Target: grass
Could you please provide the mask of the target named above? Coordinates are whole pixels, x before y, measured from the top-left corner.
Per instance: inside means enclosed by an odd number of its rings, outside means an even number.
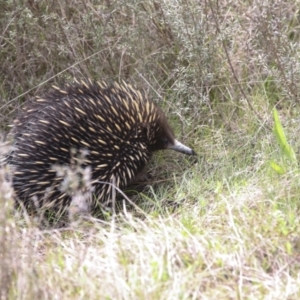
[[[36,94],[41,94],[52,83],[58,84],[76,77],[88,77],[113,80],[124,79],[146,91],[165,111],[180,141],[193,147],[198,154],[197,161],[174,152],[157,153],[149,167],[153,177],[140,191],[130,190],[131,206],[121,196],[121,204],[117,214],[108,211],[102,218],[96,219],[85,215],[69,219],[66,228],[43,227],[37,219],[21,216],[13,211],[13,192],[2,168],[0,174],[0,299],[299,299],[300,295],[300,219],[299,214],[300,174],[298,165],[287,158],[273,131],[273,107],[277,109],[287,141],[294,151],[297,159],[299,154],[299,63],[299,3],[292,1],[237,2],[233,5],[223,1],[152,1],[82,1],[13,1],[7,0],[0,11],[0,127],[4,136],[20,106]],[[285,169],[280,175],[271,166],[272,161]],[[3,144],[0,152],[7,151]]]

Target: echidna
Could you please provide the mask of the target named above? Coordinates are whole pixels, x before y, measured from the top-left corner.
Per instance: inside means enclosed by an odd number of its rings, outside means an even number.
[[[61,189],[63,178],[57,174],[57,169],[53,166],[69,166],[74,151],[86,150],[82,162],[84,166],[90,166],[94,192],[94,196],[91,205],[93,207],[110,200],[112,190],[114,185],[121,189],[127,187],[143,169],[150,159],[152,152],[163,149],[172,149],[186,154],[193,155],[194,151],[176,140],[172,131],[162,110],[140,92],[134,89],[131,85],[124,83],[120,84],[116,83],[108,84],[104,82],[93,82],[88,80],[65,85],[62,89],[54,86],[52,90],[42,97],[37,97],[28,103],[14,122],[13,127],[10,133],[13,139],[13,149],[8,158],[8,162],[13,168],[13,186],[18,200],[28,207],[33,199],[50,203],[57,209],[69,206],[72,196]]]

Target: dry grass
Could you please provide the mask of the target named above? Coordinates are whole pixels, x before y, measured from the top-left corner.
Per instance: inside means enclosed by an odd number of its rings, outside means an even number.
[[[297,166],[289,164],[282,155],[272,132],[271,108],[277,107],[289,141],[297,153],[300,145],[298,141],[300,64],[299,50],[299,3],[294,1],[240,1],[232,3],[225,0],[219,1],[120,1],[73,0],[69,1],[27,1],[9,0],[4,2],[0,11],[0,103],[1,128],[4,133],[22,103],[53,84],[77,77],[91,77],[97,79],[124,79],[145,90],[166,112],[180,140],[194,147],[198,154],[198,162],[194,163],[181,155],[166,153],[155,156],[150,168],[155,175],[152,185],[131,197],[137,206],[122,205],[117,215],[108,213],[103,219],[97,220],[83,216],[70,221],[67,227],[59,229],[41,227],[37,221],[12,212],[12,191],[1,170],[0,199],[0,299],[300,299],[299,189],[300,173]],[[269,167],[271,159],[284,164],[287,172],[280,176]]]
[[[67,229],[43,231],[34,226],[17,226],[15,221],[7,217],[1,232],[2,255],[1,278],[3,299],[139,299],[214,299],[218,297],[224,299],[238,298],[243,299],[265,298],[270,299],[297,299],[299,295],[299,257],[297,253],[299,246],[299,219],[276,208],[276,199],[266,201],[266,194],[256,186],[246,186],[238,191],[216,192],[210,203],[200,202],[189,204],[175,213],[156,217],[146,215],[143,220],[129,214],[107,223],[88,220]]]

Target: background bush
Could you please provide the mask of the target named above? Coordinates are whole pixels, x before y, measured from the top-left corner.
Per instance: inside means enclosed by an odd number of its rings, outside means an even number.
[[[158,101],[167,101],[172,106],[171,113],[180,117],[182,122],[190,122],[194,125],[216,122],[225,124],[238,116],[239,112],[251,107],[258,112],[252,96],[260,93],[266,96],[267,105],[271,106],[278,102],[292,105],[296,103],[299,84],[299,19],[297,2],[278,1],[274,4],[267,1],[251,1],[247,3],[233,3],[225,1],[112,1],[85,1],[81,0],[63,1],[9,1],[3,1],[0,16],[1,44],[0,53],[1,83],[0,90],[3,121],[7,122],[11,116],[10,112],[21,102],[49,87],[50,83],[71,80],[75,77],[90,77],[95,79],[126,80],[145,90]]]

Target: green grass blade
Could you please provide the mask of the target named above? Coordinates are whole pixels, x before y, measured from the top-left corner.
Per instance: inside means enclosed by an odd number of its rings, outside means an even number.
[[[274,124],[274,132],[281,149],[288,159],[295,162],[297,161],[295,153],[293,149],[288,143],[282,126],[279,118],[277,110],[274,108],[273,112]]]

